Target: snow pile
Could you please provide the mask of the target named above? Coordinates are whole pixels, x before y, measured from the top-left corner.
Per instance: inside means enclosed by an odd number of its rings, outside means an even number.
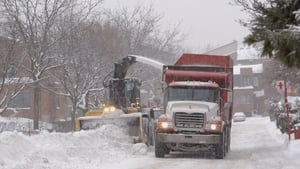
[[[4,117],[0,116],[0,133],[6,131],[26,131],[24,132],[28,131],[33,128],[33,121],[32,119],[17,117]],[[53,125],[45,122],[39,122],[40,129],[43,130],[51,130],[53,129]]]
[[[146,155],[148,150],[147,144],[146,146],[144,143],[138,143],[136,144],[132,147],[131,153],[135,155]]]
[[[58,168],[66,168],[70,169],[79,168],[102,168],[98,166],[104,166],[107,164],[115,163],[117,161],[128,157],[128,155],[142,154],[146,154],[147,150],[147,146],[144,144],[132,144],[132,140],[129,136],[125,135],[123,129],[113,125],[106,125],[96,130],[90,131],[83,131],[71,133],[49,133],[44,131],[37,135],[27,136],[19,132],[4,132],[0,134],[0,168],[6,169],[17,168],[23,169]]]
[[[269,118],[267,117],[262,119],[266,121],[265,124],[266,128],[270,134],[270,135],[274,141],[275,140],[278,143],[282,145],[284,145],[284,147],[288,147],[289,145],[288,135],[286,134],[282,134],[278,128],[276,126],[275,122],[270,122]]]
[[[299,168],[300,162],[298,158],[300,155],[300,140],[294,140],[293,134],[290,143],[286,134],[282,134],[276,127],[274,123],[270,121],[268,117],[250,117],[245,122],[233,123],[231,139],[232,139],[231,150],[224,160],[213,160],[203,157],[189,158],[175,153],[165,159],[155,158],[153,148],[141,143],[135,144],[132,143],[132,138],[125,134],[124,129],[113,125],[105,125],[96,130],[84,131],[69,133],[50,133],[44,130],[37,135],[27,136],[20,132],[4,132],[0,133],[0,169],[96,169],[117,169],[122,168],[126,169],[139,168],[172,168],[176,169],[183,168],[198,168],[200,161],[202,168],[213,168],[217,169],[222,168],[258,168],[262,169],[281,168],[289,168],[294,169]]]
[[[300,97],[294,96],[289,96],[287,97],[288,101],[288,102],[291,106],[291,110],[294,110],[300,107]]]

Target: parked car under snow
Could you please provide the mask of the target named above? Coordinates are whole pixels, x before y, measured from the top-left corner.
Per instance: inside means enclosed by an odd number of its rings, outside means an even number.
[[[246,120],[246,116],[245,113],[241,112],[238,112],[234,113],[233,117],[233,121],[236,122],[245,121]]]

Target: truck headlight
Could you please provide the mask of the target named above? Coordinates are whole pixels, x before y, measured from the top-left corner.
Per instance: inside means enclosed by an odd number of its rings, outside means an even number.
[[[173,124],[171,120],[165,116],[162,116],[158,118],[157,127],[158,130],[168,132],[173,131]]]
[[[217,124],[211,124],[210,127],[211,130],[216,130],[217,128]]]
[[[115,110],[117,109],[113,106],[111,106],[109,110],[111,112],[117,111]]]
[[[209,132],[218,132],[218,133],[222,131],[222,121],[220,120],[210,120],[212,121],[208,121],[206,125],[205,130]]]
[[[165,129],[169,127],[170,126],[169,122],[161,122],[160,126],[161,124],[161,128],[164,128]]]

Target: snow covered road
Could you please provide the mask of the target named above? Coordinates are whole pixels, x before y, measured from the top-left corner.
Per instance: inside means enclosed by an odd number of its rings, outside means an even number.
[[[231,150],[224,160],[217,160],[212,156],[208,154],[193,154],[173,153],[165,158],[155,158],[154,154],[153,147],[147,147],[143,144],[131,144],[129,139],[126,135],[122,134],[122,130],[114,126],[106,126],[94,131],[86,131],[62,134],[63,133],[43,133],[33,136],[26,136],[20,133],[12,132],[5,132],[0,134],[0,169],[101,169],[167,169],[171,168],[176,169],[190,168],[211,169],[279,169],[298,169],[300,165],[300,142],[293,140],[288,144],[287,135],[283,135],[275,127],[274,123],[271,123],[268,118],[255,117],[247,119],[245,122],[234,123],[232,129],[232,141]]]
[[[268,118],[249,118],[244,122],[234,123],[232,130],[232,142],[231,151],[224,160],[217,160],[210,156],[185,154],[172,154],[163,159],[155,159],[154,152],[147,155],[147,157],[142,156],[136,157],[127,161],[125,160],[118,164],[119,168],[122,166],[126,168],[135,169],[166,169],[171,168],[175,169],[184,168],[199,168],[208,169],[212,168],[217,169],[291,169],[298,169],[300,165],[298,158],[300,154],[300,142],[292,140],[290,144],[288,144],[287,136],[280,133],[275,127],[274,123],[271,123]],[[114,168],[118,168],[116,165]]]

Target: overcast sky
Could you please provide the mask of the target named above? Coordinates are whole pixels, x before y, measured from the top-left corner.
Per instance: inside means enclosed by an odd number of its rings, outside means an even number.
[[[249,34],[249,31],[238,23],[238,19],[246,18],[246,14],[240,10],[241,8],[228,4],[234,0],[105,0],[105,6],[112,7],[122,5],[133,7],[137,4],[147,5],[152,2],[156,8],[156,12],[164,15],[163,24],[167,25],[181,23],[181,30],[187,34],[185,45],[194,51],[199,51],[205,49],[208,45],[213,46],[220,46],[231,42],[235,40],[242,42],[244,37]]]

